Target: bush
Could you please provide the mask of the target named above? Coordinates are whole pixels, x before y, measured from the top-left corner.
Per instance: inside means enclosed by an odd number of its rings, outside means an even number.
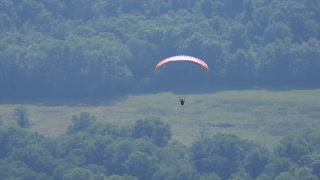
[[[23,128],[29,128],[30,126],[30,118],[27,108],[23,107],[24,106],[20,106],[15,108],[13,113],[13,117],[17,124],[19,126]]]

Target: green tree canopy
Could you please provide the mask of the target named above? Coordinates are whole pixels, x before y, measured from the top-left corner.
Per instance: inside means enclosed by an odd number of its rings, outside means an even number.
[[[159,146],[165,146],[171,139],[172,133],[169,125],[159,119],[148,119],[144,120],[137,120],[133,128],[132,137],[136,139],[143,138],[145,138],[150,141]]]

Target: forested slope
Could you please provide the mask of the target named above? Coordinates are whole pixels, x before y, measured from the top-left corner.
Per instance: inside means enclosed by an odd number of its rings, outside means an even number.
[[[320,85],[319,75],[320,63],[320,4],[318,0],[240,0],[236,1],[230,0],[158,0],[148,1],[140,0],[120,1],[98,0],[90,1],[80,0],[1,0],[0,7],[0,97],[15,98],[48,98],[109,97],[131,93],[139,93],[174,90],[183,83],[183,88],[191,89],[195,87],[199,89],[232,88],[260,86],[277,88],[282,87],[293,87],[297,88],[316,87]],[[184,54],[198,57],[206,61],[210,67],[209,74],[193,73],[184,73],[185,68],[167,68],[165,72],[154,73],[154,66],[161,59],[178,54]],[[180,84],[172,83],[167,79],[177,75],[176,81],[189,80]]]

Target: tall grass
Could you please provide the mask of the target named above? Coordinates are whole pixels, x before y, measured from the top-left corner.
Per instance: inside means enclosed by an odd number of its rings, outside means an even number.
[[[47,134],[58,134],[64,131],[71,122],[71,116],[84,111],[96,116],[98,120],[121,125],[131,124],[138,119],[143,119],[159,117],[171,125],[173,133],[173,138],[178,140],[188,145],[192,143],[194,139],[205,135],[210,136],[218,132],[230,133],[235,134],[243,138],[262,143],[268,146],[273,146],[283,137],[291,133],[295,133],[307,127],[316,128],[320,128],[320,90],[301,90],[279,91],[253,90],[245,90],[235,91],[225,91],[208,94],[181,94],[165,93],[129,96],[125,99],[118,101],[108,105],[77,104],[69,105],[58,105],[52,106],[26,104],[33,123],[32,130]],[[11,114],[14,108],[21,104],[16,104],[12,105],[2,104],[0,107],[0,114],[3,120],[3,124],[12,122]],[[184,106],[181,106],[178,100],[178,96],[187,98]]]

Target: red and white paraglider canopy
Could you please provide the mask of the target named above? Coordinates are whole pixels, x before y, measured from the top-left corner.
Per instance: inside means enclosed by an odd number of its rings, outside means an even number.
[[[158,70],[162,65],[172,62],[180,61],[184,61],[191,62],[197,64],[201,66],[208,72],[209,70],[209,68],[207,64],[202,60],[191,56],[183,55],[179,55],[177,56],[173,56],[165,59],[161,61],[156,65],[155,70]]]

